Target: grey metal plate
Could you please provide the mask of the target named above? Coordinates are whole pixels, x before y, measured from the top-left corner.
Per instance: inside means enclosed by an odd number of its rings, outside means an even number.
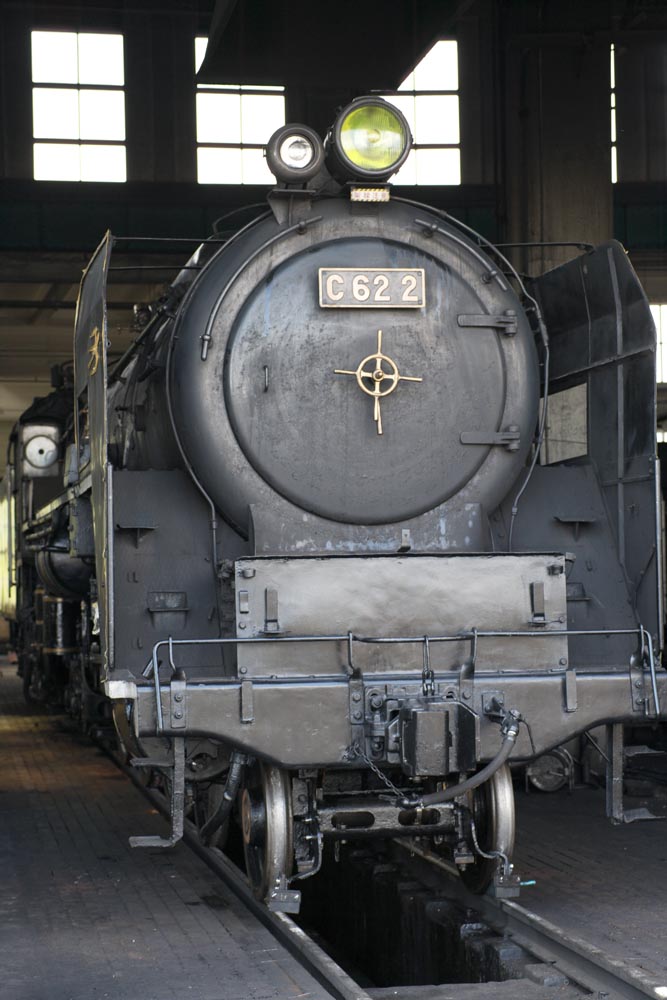
[[[277,617],[282,635],[354,634],[369,637],[390,637],[453,634],[468,630],[532,630],[531,584],[543,584],[547,625],[538,638],[499,638],[479,639],[477,670],[513,669],[532,670],[555,668],[567,655],[567,637],[549,635],[549,631],[565,628],[566,601],[564,572],[550,574],[548,567],[564,567],[563,556],[527,555],[422,556],[243,559],[236,563],[237,635],[248,637],[264,634],[268,589],[277,593]],[[343,675],[347,670],[347,642],[300,644],[250,644],[239,647],[239,665],[250,675]],[[365,672],[422,671],[423,643],[375,645],[354,643],[354,661]],[[431,644],[431,663],[435,670],[452,670],[470,654],[469,641]]]
[[[191,637],[208,639],[218,636],[215,589],[210,560],[211,548],[207,509],[198,492],[184,472],[150,470],[135,472],[124,470],[113,473],[113,514],[114,607],[116,611],[114,679],[123,679],[130,675],[140,676],[150,657],[153,644],[170,636],[176,639]],[[190,680],[224,674],[221,647],[200,646],[184,649],[179,662]]]

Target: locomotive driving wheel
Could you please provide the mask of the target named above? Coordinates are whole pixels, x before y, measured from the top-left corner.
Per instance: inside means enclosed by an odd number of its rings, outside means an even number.
[[[514,797],[510,767],[505,763],[490,779],[468,794],[468,804],[473,822],[477,845],[488,857],[476,853],[475,861],[460,871],[461,878],[470,890],[476,893],[483,893],[492,882],[498,866],[498,854],[511,859],[514,846],[515,832],[515,816]]]
[[[292,872],[293,858],[293,822],[291,800],[291,782],[288,772],[272,765],[259,763],[250,774],[242,795],[241,808],[241,817],[245,859],[248,878],[254,894],[259,900],[266,900],[273,891],[277,891]]]

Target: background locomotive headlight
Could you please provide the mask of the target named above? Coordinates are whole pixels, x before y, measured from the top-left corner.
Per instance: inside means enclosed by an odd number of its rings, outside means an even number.
[[[363,178],[386,179],[398,170],[409,154],[412,143],[412,137],[406,120],[400,111],[382,99],[369,99],[363,98],[354,102],[345,109],[335,123],[331,137],[331,148],[335,158],[334,171],[340,175],[344,172],[346,179]]]
[[[267,165],[278,180],[288,183],[304,182],[314,176],[321,168],[324,157],[323,145],[319,135],[306,126],[289,124],[275,131],[266,148]]]
[[[58,455],[58,446],[55,440],[44,435],[39,435],[30,439],[24,446],[24,456],[26,461],[33,467],[37,469],[45,469],[52,465],[57,461]]]

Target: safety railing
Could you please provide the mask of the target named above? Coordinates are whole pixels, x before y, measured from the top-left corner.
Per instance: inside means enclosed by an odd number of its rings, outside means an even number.
[[[156,707],[157,733],[164,732],[164,725],[161,696],[162,690],[159,674],[160,666],[159,651],[166,648],[172,677],[180,672],[174,660],[174,648],[186,646],[237,646],[250,644],[345,643],[347,651],[347,665],[350,676],[358,678],[361,672],[354,662],[354,644],[422,645],[423,651],[423,678],[428,674],[429,688],[433,691],[436,677],[430,666],[430,646],[437,643],[470,642],[470,655],[462,664],[460,669],[469,678],[473,676],[479,640],[494,638],[539,638],[552,637],[637,636],[639,644],[638,657],[643,670],[648,665],[656,717],[661,714],[654,649],[651,634],[641,624],[632,629],[576,629],[488,630],[472,629],[450,634],[419,636],[362,636],[352,633],[294,635],[173,639],[172,637],[158,641],[153,647],[151,659],[142,673],[144,677],[153,679]]]

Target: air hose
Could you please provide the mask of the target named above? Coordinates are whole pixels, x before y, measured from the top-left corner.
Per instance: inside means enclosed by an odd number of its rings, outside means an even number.
[[[240,785],[244,769],[247,762],[247,756],[242,753],[234,752],[231,757],[229,770],[222,798],[217,808],[200,830],[200,837],[205,844],[209,843],[211,837],[223,824],[229,816]]]
[[[514,747],[518,735],[521,717],[510,713],[502,726],[503,738],[500,749],[494,758],[481,770],[462,782],[458,784],[436,792],[425,795],[416,800],[411,798],[403,800],[401,804],[403,808],[418,808],[438,805],[452,800],[481,785],[495,774],[508,759]]]

